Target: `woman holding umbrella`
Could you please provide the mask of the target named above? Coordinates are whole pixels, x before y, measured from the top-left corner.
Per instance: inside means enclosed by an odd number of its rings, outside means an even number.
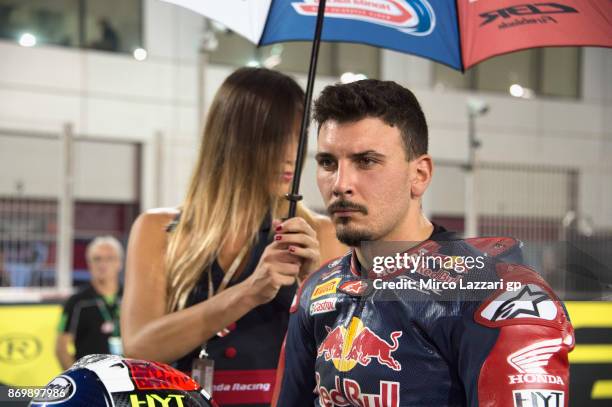
[[[214,361],[214,397],[219,404],[266,405],[271,399],[275,370],[288,321],[288,312],[297,284],[326,261],[342,254],[346,249],[336,240],[334,228],[328,218],[315,215],[299,204],[296,217],[283,221],[279,219],[287,211],[286,194],[293,176],[300,120],[303,109],[304,93],[294,80],[281,73],[264,69],[242,68],[230,75],[215,96],[207,118],[198,158],[185,200],[178,210],[161,209],[142,214],[133,225],[128,249],[126,282],[121,321],[125,354],[130,357],[173,363],[179,369],[201,377],[203,383],[210,378],[208,357]]]

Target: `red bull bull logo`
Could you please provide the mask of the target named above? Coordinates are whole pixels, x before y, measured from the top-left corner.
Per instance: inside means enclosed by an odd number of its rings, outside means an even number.
[[[369,328],[364,326],[362,322],[359,318],[354,317],[347,329],[343,326],[338,326],[333,329],[326,327],[328,331],[328,335],[318,348],[317,357],[323,357],[325,361],[332,361],[337,370],[343,372],[351,370],[358,364],[364,366],[368,366],[374,361],[396,371],[400,371],[402,367],[400,362],[395,359],[391,354],[399,348],[399,339],[402,335],[402,331],[395,331],[391,333],[388,341],[380,337]]]

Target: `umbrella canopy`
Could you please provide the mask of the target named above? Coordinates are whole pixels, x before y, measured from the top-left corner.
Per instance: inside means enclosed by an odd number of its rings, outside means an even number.
[[[459,70],[464,70],[490,57],[523,49],[547,46],[595,46],[612,47],[612,0],[562,0],[552,1],[502,0],[327,0],[325,7],[325,20],[321,40],[328,41],[356,42],[417,55],[442,63]],[[315,0],[163,0],[188,8],[223,24],[255,44],[262,45],[288,41],[311,41],[314,37],[315,20],[321,1]]]
[[[593,46],[612,47],[612,0],[557,0],[553,1],[533,0],[227,0],[162,0],[185,7],[219,22],[258,45],[289,41],[313,41],[305,104],[292,191],[287,197],[291,201],[289,217],[294,216],[297,201],[302,198],[298,193],[303,154],[309,121],[309,114],[320,40],[361,43],[425,57],[462,71],[490,57],[524,49],[549,46]]]

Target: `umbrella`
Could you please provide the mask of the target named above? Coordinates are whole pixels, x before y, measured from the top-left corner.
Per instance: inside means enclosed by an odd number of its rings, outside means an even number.
[[[306,93],[306,98],[292,190],[287,196],[290,201],[289,217],[294,216],[297,202],[301,199],[299,186],[303,152],[308,128],[313,87],[320,41],[336,41],[361,43],[424,57],[462,71],[490,57],[528,48],[551,46],[593,46],[612,47],[612,0],[495,0],[241,0],[162,0],[185,7],[219,22],[258,45],[266,45],[279,42],[302,40],[313,41]]]

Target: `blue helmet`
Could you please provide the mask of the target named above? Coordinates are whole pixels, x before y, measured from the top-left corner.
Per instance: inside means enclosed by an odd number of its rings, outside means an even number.
[[[150,407],[154,406],[177,407],[218,407],[197,382],[185,374],[165,364],[140,360],[128,359],[113,355],[89,355],[80,359],[69,369],[52,380],[46,387],[42,395],[30,402],[30,407],[75,407],[79,406],[96,407]]]

